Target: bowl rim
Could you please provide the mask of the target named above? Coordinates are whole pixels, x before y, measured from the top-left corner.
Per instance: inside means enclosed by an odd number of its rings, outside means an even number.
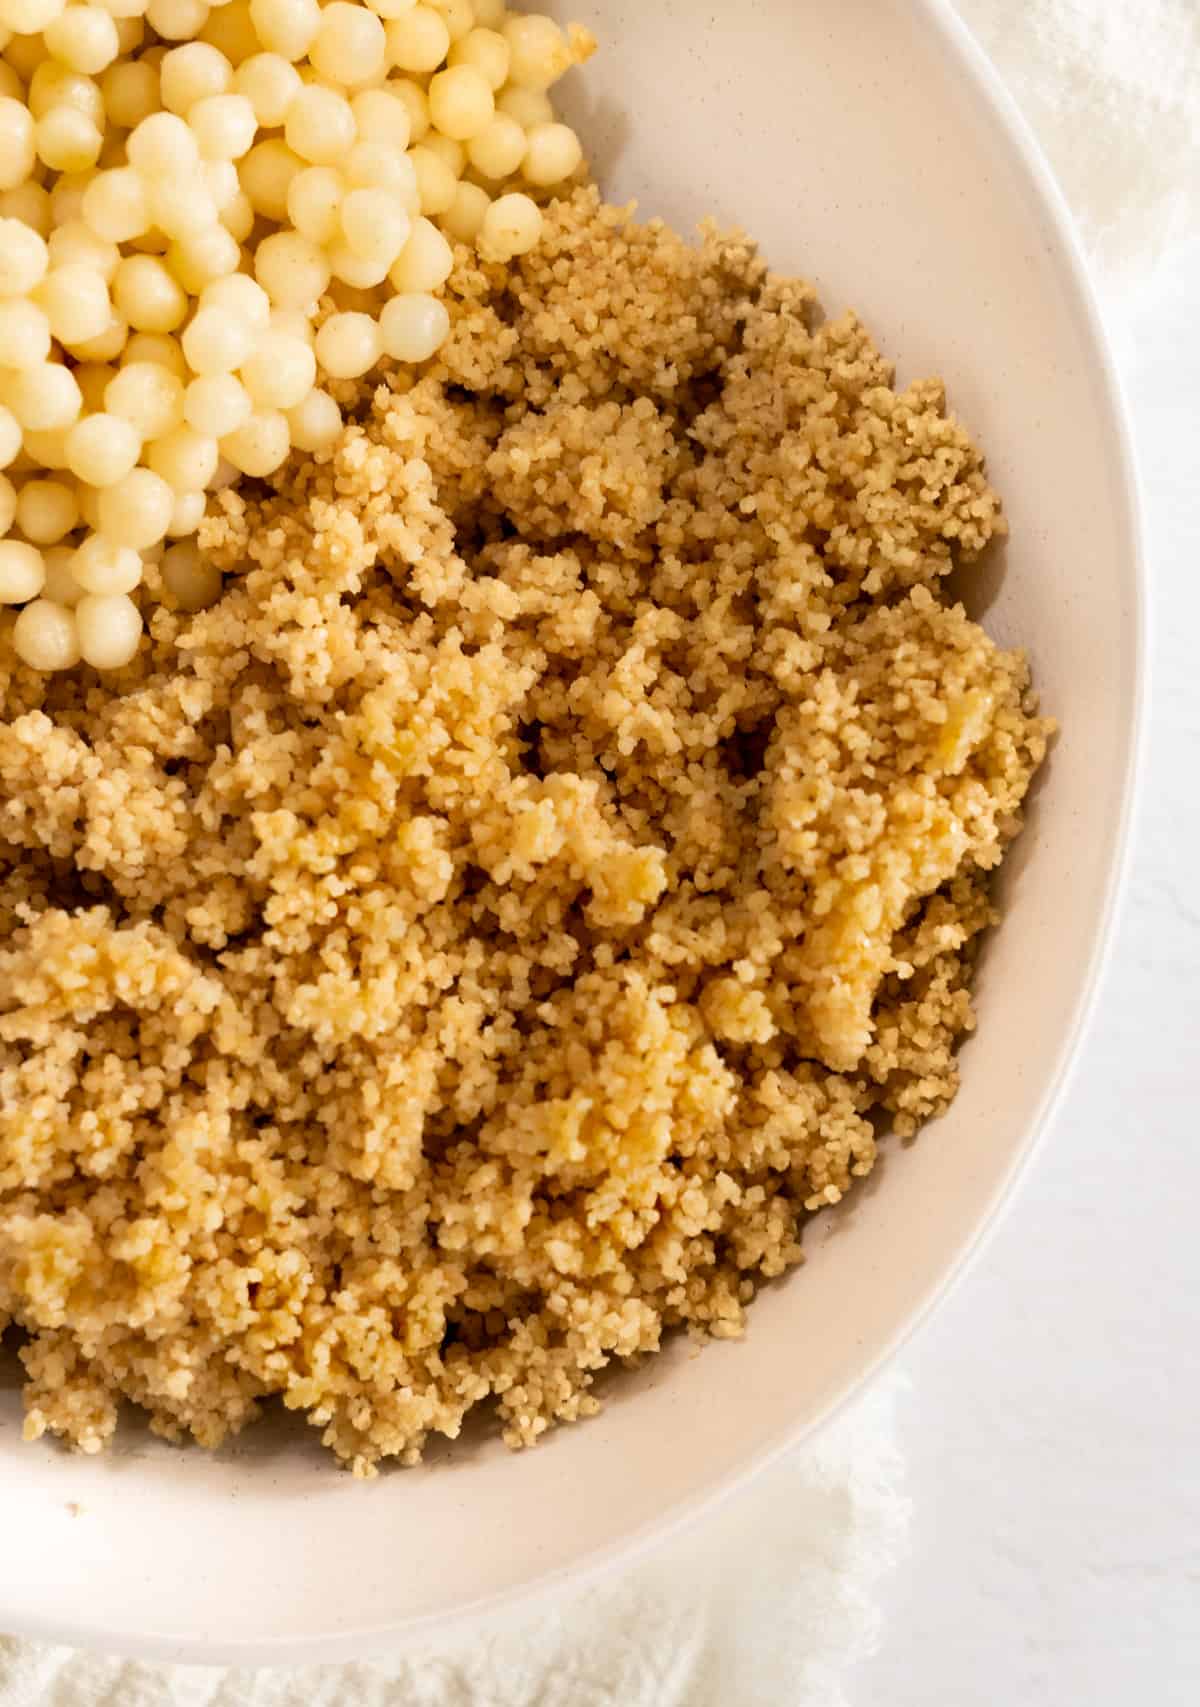
[[[630,1566],[716,1509],[789,1452],[830,1424],[883,1372],[983,1253],[1027,1175],[1032,1158],[1065,1100],[1110,962],[1117,925],[1129,881],[1148,736],[1147,688],[1150,647],[1149,580],[1141,483],[1127,402],[1097,295],[1068,204],[1036,135],[989,57],[950,0],[914,0],[920,22],[942,41],[999,123],[1033,199],[1046,217],[1046,235],[1091,347],[1121,481],[1117,498],[1126,520],[1133,619],[1130,641],[1132,723],[1105,891],[1088,960],[1054,1066],[1036,1111],[984,1211],[962,1235],[952,1258],[910,1313],[837,1395],[805,1420],[784,1425],[736,1469],[718,1476],[618,1539],[585,1552],[574,1561],[447,1610],[403,1616],[354,1632],[196,1642],[147,1633],[113,1633],[78,1618],[22,1617],[19,1637],[156,1662],[244,1666],[324,1664],[393,1656],[414,1639],[462,1634],[469,1626],[543,1596],[585,1588],[620,1566]]]

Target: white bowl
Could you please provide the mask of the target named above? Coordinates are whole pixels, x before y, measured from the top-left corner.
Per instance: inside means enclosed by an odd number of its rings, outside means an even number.
[[[817,1425],[874,1370],[943,1289],[996,1211],[1062,1085],[1102,957],[1126,835],[1139,717],[1142,648],[1138,526],[1129,452],[1109,361],[1061,201],[1033,144],[979,52],[939,0],[710,0],[575,0],[557,9],[593,24],[604,47],[572,92],[609,192],[688,227],[709,211],[758,235],[775,266],[813,277],[829,310],[856,305],[905,376],[944,373],[953,404],[981,437],[1012,522],[1012,543],[977,576],[991,632],[1029,647],[1039,687],[1063,728],[1004,884],[1008,918],[988,945],[979,986],[980,1030],[965,1052],[963,1089],[951,1112],[906,1149],[894,1148],[858,1198],[809,1229],[807,1266],[757,1300],[746,1340],[692,1356],[684,1343],[612,1383],[603,1415],[515,1458],[491,1443],[435,1454],[430,1466],[361,1484],[338,1472],[304,1429],[258,1435],[220,1456],[164,1447],[136,1430],[98,1461],[20,1442],[16,1386],[0,1395],[0,1629],[165,1658],[257,1662],[346,1658],[522,1590],[628,1557]]]

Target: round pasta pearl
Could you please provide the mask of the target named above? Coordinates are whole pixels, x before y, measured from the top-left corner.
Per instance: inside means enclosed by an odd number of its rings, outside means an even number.
[[[144,176],[175,178],[189,175],[198,164],[198,151],[196,141],[184,119],[175,113],[161,111],[144,118],[129,135],[126,145],[128,163]]]
[[[583,149],[577,134],[568,126],[559,123],[537,124],[528,132],[528,147],[522,167],[522,173],[528,182],[537,186],[546,187],[561,183],[572,175],[582,163]]]
[[[324,390],[314,387],[300,403],[286,413],[292,445],[310,453],[331,449],[343,430],[341,412],[335,400]]]
[[[509,16],[502,27],[510,49],[509,81],[519,86],[544,91],[570,68],[574,58],[561,28],[550,18],[535,14]]]
[[[269,321],[271,308],[270,300],[262,286],[245,274],[238,272],[214,281],[204,287],[199,299],[201,309],[215,308],[244,321],[254,329],[260,330],[266,327]]]
[[[253,350],[255,330],[241,319],[213,307],[200,308],[184,332],[181,340],[184,355],[190,368],[197,374],[229,372],[237,369]]]
[[[100,336],[113,317],[113,304],[109,303],[108,284],[88,266],[57,266],[38,286],[38,303],[50,323],[51,332],[60,342],[75,345]]]
[[[178,340],[166,334],[144,333],[135,333],[129,340],[121,356],[122,367],[127,367],[136,363],[146,363],[161,367],[181,381],[185,380],[188,374],[187,364]]]
[[[291,180],[303,165],[302,160],[283,140],[273,137],[255,144],[238,164],[240,182],[256,213],[272,221],[281,222],[286,219],[288,190]]]
[[[0,539],[0,604],[9,605],[24,604],[38,595],[44,583],[44,566],[41,552],[34,545],[7,539]]]
[[[193,492],[176,494],[171,519],[167,531],[167,538],[178,538],[189,535],[195,532],[204,516],[207,500],[206,491]]]
[[[72,485],[50,479],[34,479],[26,482],[18,495],[16,505],[16,520],[19,531],[32,543],[39,545],[56,545],[76,526],[79,518],[78,502]]]
[[[385,262],[388,267],[407,243],[411,230],[411,222],[407,213],[382,189],[363,188],[352,190],[344,199],[341,207],[340,220],[346,242],[353,251],[365,259]]]
[[[44,598],[38,598],[21,610],[14,624],[12,637],[14,649],[23,662],[36,671],[50,672],[71,668],[79,662],[80,652],[76,621],[70,609]]]
[[[67,4],[44,32],[45,45],[57,61],[75,71],[91,75],[99,73],[115,60],[120,50],[117,28],[114,20],[101,5]]]
[[[160,66],[161,104],[171,112],[180,116],[188,115],[192,106],[205,98],[226,93],[232,87],[234,78],[233,69],[227,57],[216,48],[205,42],[190,41],[165,53]]]
[[[115,307],[135,330],[164,333],[173,331],[183,323],[189,308],[188,295],[161,259],[147,255],[126,256],[119,264],[113,282],[113,299]]]
[[[101,411],[83,417],[68,430],[65,443],[66,465],[77,478],[96,488],[107,486],[124,477],[135,465],[141,452],[142,438],[132,423],[120,416]]]
[[[23,102],[8,95],[0,95],[0,189],[8,189],[24,182],[33,170],[36,158],[34,142],[34,118]]]
[[[514,119],[498,112],[487,126],[467,143],[468,160],[474,169],[489,180],[498,181],[512,176],[520,167],[526,155],[528,141],[526,132]]]
[[[83,594],[113,595],[132,591],[142,580],[143,566],[140,553],[129,546],[117,544],[100,534],[93,533],[75,550],[70,567],[71,576]]]
[[[217,224],[172,243],[168,252],[167,263],[172,273],[189,294],[196,296],[210,283],[235,273],[242,259],[241,247],[224,226]]]
[[[432,121],[437,130],[455,140],[465,142],[485,128],[494,116],[495,106],[492,88],[482,71],[471,65],[465,64],[447,68],[431,78],[428,94]]]
[[[267,237],[259,244],[254,257],[255,277],[273,303],[280,306],[304,308],[317,301],[327,287],[330,276],[330,264],[324,251],[299,233],[282,231]]]
[[[215,437],[201,434],[185,424],[153,441],[147,448],[145,460],[150,470],[156,474],[177,494],[203,490],[216,472],[218,457],[218,445]],[[163,527],[164,534],[171,518],[168,514]]]
[[[286,459],[290,448],[290,437],[287,419],[280,410],[255,411],[243,426],[221,441],[221,454],[240,472],[253,478],[264,478],[279,468]]]
[[[54,603],[67,609],[73,609],[84,591],[73,575],[72,568],[76,548],[69,545],[48,547],[43,553],[44,578],[42,596]]]
[[[144,184],[140,175],[130,167],[118,167],[97,173],[83,192],[81,214],[88,227],[100,238],[114,244],[130,241],[146,231],[151,221]]]
[[[416,0],[367,0],[368,7],[378,16],[386,20],[402,16],[416,4]]]
[[[335,244],[327,251],[333,279],[364,293],[370,293],[386,279],[390,263],[388,259],[366,258],[358,254],[344,242]],[[353,306],[367,309],[368,303]],[[340,303],[343,308],[353,305]]]
[[[348,102],[334,90],[316,85],[309,85],[301,89],[289,107],[284,123],[284,134],[287,145],[299,157],[314,164],[331,164],[339,160],[355,141],[356,130],[353,112]]]
[[[352,97],[351,104],[358,137],[363,140],[384,143],[400,151],[407,149],[411,140],[411,121],[407,104],[386,87],[361,90]]]
[[[138,467],[100,493],[98,512],[101,532],[115,543],[132,547],[137,552],[156,544],[164,537],[173,506],[173,491],[165,480],[149,469]]]
[[[529,197],[519,193],[510,193],[499,198],[489,206],[482,221],[479,233],[479,249],[486,260],[505,261],[533,250],[540,238],[544,224],[541,211]]]
[[[289,409],[300,403],[313,385],[316,377],[316,362],[312,347],[306,342],[284,332],[269,329],[261,337],[251,358],[242,366],[241,379],[256,409]]]
[[[69,346],[70,353],[78,359],[90,363],[111,361],[121,354],[127,340],[128,327],[123,317],[111,310],[108,321],[104,328],[89,338],[77,340]]]
[[[410,78],[393,78],[384,85],[385,90],[403,102],[408,113],[410,129],[410,144],[419,142],[430,129],[430,121],[427,97],[422,87]]]
[[[507,0],[473,0],[476,26],[496,31],[500,30],[507,14]]]
[[[84,662],[100,670],[118,669],[129,663],[136,653],[142,632],[142,619],[134,603],[125,594],[107,595],[89,594],[80,600],[75,612],[79,649]]]
[[[51,108],[36,124],[35,145],[38,157],[49,170],[64,173],[79,173],[94,165],[99,157],[103,141],[101,131],[85,114],[65,105]]]
[[[409,240],[391,268],[389,279],[394,288],[401,293],[427,293],[439,289],[450,275],[453,267],[453,252],[445,237],[429,219],[421,217],[415,221]]]
[[[22,432],[21,425],[8,407],[0,403],[0,469],[10,466],[20,453],[22,442]]]
[[[384,307],[380,315],[379,328],[384,351],[393,358],[408,363],[424,363],[434,355],[448,335],[450,327],[449,315],[444,305],[432,296],[423,292],[394,296]]]
[[[66,105],[83,113],[98,127],[102,128],[105,120],[104,102],[100,87],[90,76],[73,69],[55,59],[47,59],[38,68],[30,82],[26,98],[29,109],[38,120],[56,105]]]
[[[345,0],[329,0],[322,10],[318,28],[309,51],[309,61],[318,74],[332,83],[347,87],[364,84],[383,72],[385,61],[385,30],[378,17],[365,7]]]
[[[23,297],[0,299],[0,367],[19,369],[41,365],[49,358],[51,331],[47,315],[35,302]]]
[[[419,74],[433,71],[444,62],[450,47],[450,33],[444,20],[437,11],[420,1],[398,17],[385,23],[386,52],[388,63],[405,71]]]
[[[188,113],[188,122],[196,139],[202,158],[209,161],[234,160],[244,155],[253,144],[259,124],[249,99],[237,94],[211,95],[195,103]]]
[[[30,180],[0,193],[0,217],[18,219],[38,232],[43,238],[48,239],[53,226],[50,195],[43,186]]]
[[[454,204],[459,181],[454,171],[438,154],[420,144],[410,152],[408,158],[415,172],[420,210],[424,216],[437,216],[446,214]]]
[[[492,205],[491,199],[485,190],[468,182],[457,183],[453,201],[442,217],[442,224],[445,231],[457,241],[469,244],[474,242],[480,233],[484,220]]]
[[[379,360],[382,346],[377,322],[365,313],[351,312],[332,314],[317,331],[315,342],[316,358],[326,373],[333,378],[356,378],[368,371]]]
[[[289,105],[301,88],[301,79],[293,64],[277,53],[263,52],[252,55],[240,65],[234,75],[234,89],[250,101],[258,124],[266,129],[282,125]]]
[[[177,374],[161,363],[151,360],[138,360],[122,366],[106,388],[104,399],[106,411],[129,421],[144,440],[160,436],[177,424],[181,416],[184,386]]]
[[[508,42],[502,34],[495,30],[476,27],[451,45],[448,57],[449,66],[469,65],[478,70],[485,78],[494,93],[499,91],[508,80],[511,52]]]
[[[184,611],[194,613],[216,602],[222,591],[222,573],[203,557],[193,542],[170,547],[164,554],[160,567],[164,585]]]
[[[537,124],[554,122],[554,111],[551,101],[544,91],[526,88],[509,84],[497,95],[497,110],[515,120],[526,129],[531,129]]]
[[[340,174],[332,167],[312,166],[298,172],[289,185],[287,205],[288,217],[295,230],[314,244],[324,245],[333,240],[339,229],[339,213],[346,186]]]
[[[299,60],[307,54],[320,25],[321,10],[317,0],[251,0],[250,15],[258,41],[264,49],[277,53],[289,61]]]
[[[51,270],[77,264],[85,266],[110,284],[120,260],[120,253],[116,244],[98,236],[90,227],[80,220],[57,226],[48,236],[49,259]]]
[[[100,86],[108,123],[121,129],[130,130],[162,106],[160,91],[160,72],[152,65],[140,60],[121,60],[109,66],[102,77]]]
[[[184,415],[188,425],[199,433],[219,440],[238,430],[248,419],[252,410],[251,399],[241,381],[232,374],[215,374],[196,378],[188,385],[184,397]]]
[[[209,6],[202,0],[151,0],[145,14],[148,22],[158,35],[167,40],[187,41],[196,37],[203,28],[208,18]]]
[[[78,417],[83,402],[77,382],[69,369],[57,362],[47,362],[41,366],[12,373],[6,383],[5,402],[25,430],[46,431],[69,427]]]
[[[16,516],[17,499],[16,490],[11,481],[6,476],[0,475],[0,536],[6,535],[10,531]]]
[[[49,259],[47,244],[39,234],[18,219],[8,218],[0,220],[0,296],[25,296],[34,289],[46,273]]]

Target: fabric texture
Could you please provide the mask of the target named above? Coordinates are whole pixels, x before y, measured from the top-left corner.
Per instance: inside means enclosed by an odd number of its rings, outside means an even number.
[[[847,1707],[854,1699],[853,1664],[879,1637],[877,1586],[905,1555],[908,1513],[895,1425],[898,1382],[893,1378],[697,1526],[613,1581],[406,1650],[389,1663],[256,1672],[138,1664],[0,1637],[0,1707],[735,1707]],[[1200,228],[1200,3],[1183,0],[958,0],[958,11],[993,59],[1049,155],[1077,219],[1120,347],[1123,303]]]
[[[1116,311],[1200,225],[1200,6],[1193,0],[978,0],[955,0],[957,11],[992,60],[1045,151],[1069,203],[1106,307]]]

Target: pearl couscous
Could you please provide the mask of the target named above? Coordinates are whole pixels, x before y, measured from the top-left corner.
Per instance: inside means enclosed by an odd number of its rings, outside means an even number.
[[[330,383],[361,378],[385,356],[419,367],[432,360],[450,325],[439,294],[453,267],[452,242],[467,242],[494,261],[526,254],[540,239],[545,198],[581,173],[583,151],[572,129],[556,121],[546,90],[595,47],[587,31],[478,0],[227,0],[211,7],[202,0],[0,0],[0,469],[0,603],[24,607],[11,632],[23,662],[40,671],[123,668],[139,648],[147,609],[143,560],[196,533],[210,495],[234,479],[272,476],[293,452],[331,449],[343,423]],[[66,542],[79,554],[79,575],[61,565],[51,584],[44,549]],[[137,575],[115,557],[118,546],[139,554]]]
[[[806,285],[770,276],[746,241],[709,233],[698,248],[578,191],[551,207],[538,244],[521,249],[503,200],[459,180],[484,200],[502,241],[457,253],[436,297],[404,288],[379,314],[344,302],[316,332],[328,384],[306,394],[273,451],[261,408],[244,415],[224,360],[183,372],[146,354],[111,379],[124,418],[235,443],[266,484],[217,481],[195,536],[144,555],[167,507],[152,466],[123,470],[102,493],[113,523],[78,580],[64,544],[4,543],[0,578],[29,633],[0,642],[0,1328],[11,1324],[24,1368],[27,1429],[99,1451],[131,1399],[162,1435],[217,1445],[274,1397],[307,1416],[337,1457],[364,1475],[492,1404],[513,1446],[596,1409],[593,1379],[609,1363],[654,1351],[672,1328],[732,1336],[757,1287],[800,1261],[803,1223],[871,1170],[880,1123],[909,1134],[953,1097],[976,943],[994,916],[988,890],[1048,741],[1021,654],[1000,650],[944,591],[1003,525],[977,449],[932,380],[902,389],[854,316],[820,320]],[[473,66],[490,92],[520,67],[516,115],[533,113],[570,46],[534,19],[481,43],[482,6],[379,5],[382,33],[298,0],[228,0],[184,81],[213,100],[257,51],[370,72],[382,50],[415,75]],[[210,339],[271,318],[235,277]],[[282,59],[247,82],[277,120],[292,88]],[[149,631],[137,652],[127,584],[142,562]],[[153,0],[154,28],[197,31],[184,0]],[[310,178],[303,217],[317,230],[329,186]],[[121,112],[137,111],[149,91],[122,78]],[[51,534],[66,514],[58,497],[35,506]],[[112,676],[70,670],[78,651]]]

